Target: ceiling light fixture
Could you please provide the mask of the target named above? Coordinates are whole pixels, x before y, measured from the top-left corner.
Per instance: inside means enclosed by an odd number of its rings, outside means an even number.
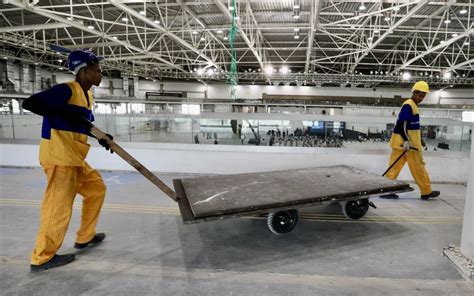
[[[452,36],[453,37],[457,37],[459,35],[457,33],[453,33]]]
[[[145,10],[142,10],[138,12],[140,13],[138,14],[142,15],[146,15],[146,14]]]
[[[405,80],[409,80],[411,77],[410,73],[409,72],[405,72],[402,74],[402,78]]]
[[[265,72],[267,75],[271,75],[273,72],[273,67],[271,65],[267,65],[265,68]]]
[[[466,8],[462,8],[459,12],[462,16],[463,15],[467,13],[467,9]]]
[[[393,9],[393,11],[399,11],[400,9],[400,7],[399,6],[395,6],[391,9]]]
[[[124,22],[128,22],[129,19],[125,17],[124,16],[121,20]]]
[[[366,5],[365,7],[364,3],[361,3],[360,7],[359,5],[359,10],[362,11],[366,9]]]
[[[156,24],[159,24],[160,22],[157,16],[155,16],[154,19],[154,21],[152,21]]]

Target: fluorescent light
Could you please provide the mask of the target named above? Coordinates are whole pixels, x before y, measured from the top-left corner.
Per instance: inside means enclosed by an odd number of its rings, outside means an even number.
[[[294,4],[293,7],[295,9],[299,9],[300,7],[300,5],[298,4]]]
[[[218,35],[219,34],[222,34],[224,32],[221,30],[217,30]]]
[[[451,22],[451,20],[449,19],[447,19],[443,22],[446,24],[452,23]]]
[[[138,13],[141,15],[145,15],[147,13],[143,10],[142,10]]]
[[[71,17],[67,17],[67,20],[72,21],[74,19]]]
[[[469,42],[465,42],[462,44],[466,45],[469,45]]]
[[[232,10],[233,12],[234,8],[233,6],[229,6],[228,8],[231,12]]]
[[[128,18],[124,17],[121,19],[123,22],[128,22]]]
[[[409,72],[405,72],[402,74],[402,78],[405,80],[409,80],[411,77],[410,73]]]
[[[193,29],[192,34],[197,35],[198,33],[198,31],[194,30]]]
[[[200,38],[201,41],[205,41],[205,38],[203,37]]]
[[[373,37],[368,37],[368,39],[367,37],[368,41],[372,41],[373,39]]]
[[[462,15],[463,15],[467,13],[467,9],[463,8],[458,12]]]
[[[289,69],[288,66],[282,66],[284,67],[280,68],[280,73],[285,74],[289,73]]]
[[[376,34],[378,34],[380,31],[377,29],[375,29],[374,32]]]
[[[388,22],[388,20],[389,22],[391,18],[388,16],[383,19]]]
[[[444,44],[445,42],[445,40],[440,40],[440,44]]]
[[[64,61],[61,59],[59,59],[58,62],[61,63]]]
[[[159,18],[155,18],[153,22],[156,24],[159,24],[161,22],[157,19]]]
[[[393,11],[399,11],[400,9],[400,7],[399,6],[395,6],[391,9],[393,9]]]
[[[457,37],[459,35],[457,33],[453,33],[452,36],[453,37]]]
[[[292,17],[295,19],[299,19],[300,17],[300,16],[296,14]]]
[[[446,79],[450,79],[452,74],[450,74],[452,73],[448,71],[443,73],[443,78]]]
[[[299,39],[299,35],[295,35],[294,38],[295,39]]]
[[[359,10],[363,11],[364,9],[365,11],[366,7],[363,3],[359,6]]]
[[[223,37],[224,40],[228,40],[228,37],[226,36]]]
[[[89,29],[94,29],[94,26],[90,25],[86,27]]]
[[[119,38],[116,36],[111,37],[116,40]]]
[[[301,30],[298,28],[294,28],[294,32],[299,32]]]

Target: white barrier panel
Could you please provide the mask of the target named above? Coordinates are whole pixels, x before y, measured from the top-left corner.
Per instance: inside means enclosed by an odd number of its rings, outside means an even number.
[[[309,148],[285,147],[204,145],[151,143],[120,143],[131,155],[152,171],[163,173],[229,174],[290,169],[336,165],[347,165],[381,175],[386,170],[389,158],[390,150],[352,150],[341,148]],[[437,182],[466,182],[469,171],[469,154],[457,152],[424,152],[425,162],[432,181]],[[27,167],[38,167],[38,145],[30,144],[0,143],[0,165],[4,166]],[[117,155],[108,153],[103,148],[95,145],[90,150],[87,160],[94,168],[105,170],[135,170]],[[413,180],[407,165],[399,176],[399,180]]]

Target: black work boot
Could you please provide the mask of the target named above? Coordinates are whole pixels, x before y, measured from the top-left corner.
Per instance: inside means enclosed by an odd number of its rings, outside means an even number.
[[[106,237],[105,233],[97,233],[89,242],[83,243],[75,243],[74,248],[78,249],[82,249],[86,247],[91,244],[98,244],[102,242],[105,238]]]
[[[35,265],[31,264],[30,269],[32,273],[40,272],[45,270],[62,266],[70,263],[75,260],[75,255],[73,254],[66,254],[64,255],[55,255],[47,262],[39,265]]]
[[[392,193],[390,194],[386,194],[378,196],[381,198],[388,199],[399,199],[399,196],[396,194]]]
[[[427,200],[431,198],[435,198],[439,196],[440,195],[440,191],[433,191],[429,194],[425,195],[421,195],[421,199],[423,200]]]

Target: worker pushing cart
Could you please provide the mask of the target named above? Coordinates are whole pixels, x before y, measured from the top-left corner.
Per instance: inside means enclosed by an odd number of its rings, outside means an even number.
[[[34,249],[31,256],[31,272],[37,272],[67,264],[75,260],[75,254],[56,255],[63,242],[71,218],[74,200],[77,193],[83,196],[81,223],[74,248],[80,249],[102,242],[105,237],[105,233],[96,233],[96,227],[106,191],[106,187],[100,174],[85,161],[90,146],[87,142],[91,126],[89,122],[95,120],[92,113],[93,99],[90,89],[93,85],[98,86],[102,78],[102,72],[99,62],[102,58],[89,51],[79,50],[70,53],[68,58],[69,68],[76,76],[76,80],[56,85],[48,90],[33,95],[23,102],[23,108],[43,117],[42,136],[40,145],[39,160],[47,177],[47,186],[42,203],[40,224]],[[100,138],[99,143],[109,151],[108,143]]]

